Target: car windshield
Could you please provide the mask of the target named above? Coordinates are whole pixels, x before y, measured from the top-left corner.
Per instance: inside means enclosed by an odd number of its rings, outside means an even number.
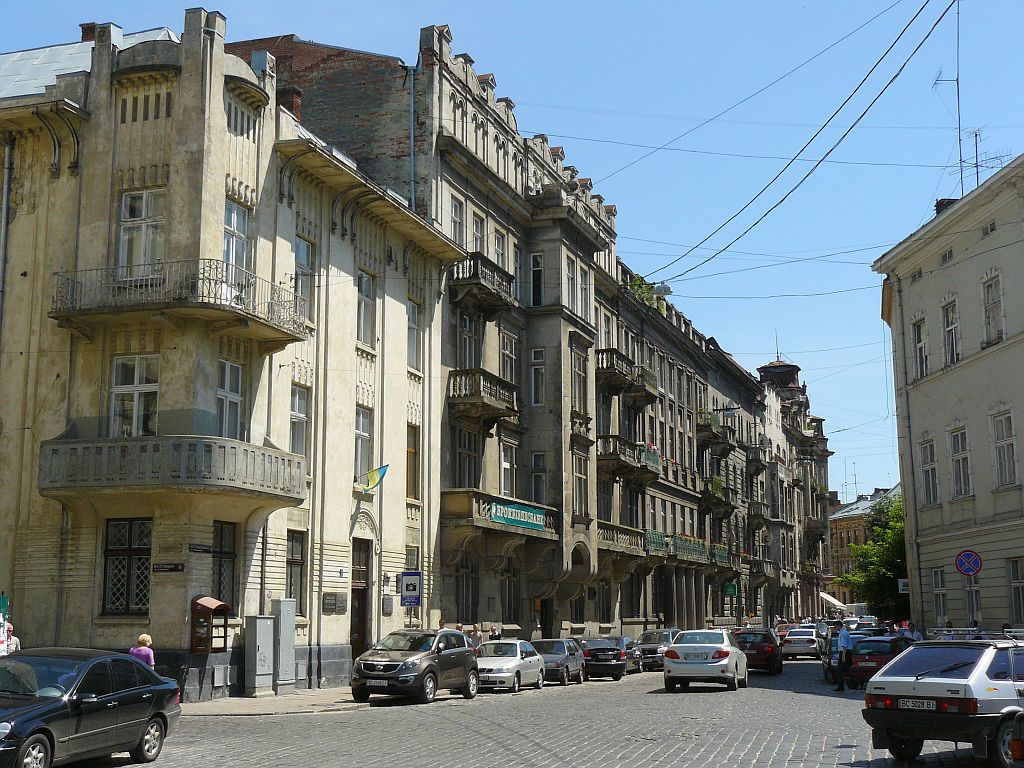
[[[513,658],[518,656],[518,644],[509,642],[489,642],[481,645],[478,650],[479,657],[494,657]]]
[[[766,635],[759,633],[741,633],[736,635],[737,641],[741,643],[763,643],[768,642]]]
[[[646,631],[640,635],[638,643],[645,644],[666,643],[670,641],[670,633],[666,631]]]
[[[553,640],[539,640],[532,643],[536,651],[541,654],[566,654],[565,643]]]
[[[395,632],[384,637],[373,646],[373,649],[393,651],[429,651],[434,639],[434,634],[422,633]]]
[[[684,632],[676,641],[677,644],[704,644],[721,645],[725,644],[723,633],[710,631],[692,631],[690,632]]]
[[[797,629],[789,632],[787,637],[814,637],[816,631],[812,630],[801,629]]]
[[[8,657],[0,657],[0,694],[58,698],[67,693],[73,685],[83,662],[73,659],[20,655]]]
[[[967,679],[985,650],[985,646],[967,646],[948,643],[943,645],[917,645],[912,647],[885,670],[885,677],[925,677],[955,679]]]
[[[891,643],[884,640],[863,640],[855,644],[853,653],[857,655],[871,656],[892,655],[894,651]]]
[[[588,647],[592,649],[595,648],[615,648],[619,645],[611,639],[607,638],[593,638],[586,641]]]

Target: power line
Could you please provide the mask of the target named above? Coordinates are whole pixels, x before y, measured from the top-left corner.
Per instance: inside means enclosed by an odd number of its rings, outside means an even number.
[[[874,341],[860,344],[818,349],[790,351],[785,354],[792,355],[840,351],[877,345],[882,342]],[[745,355],[767,355],[774,354],[774,350],[769,351],[745,352],[729,352],[734,355],[740,354]]]
[[[902,2],[901,0],[896,1],[851,31],[779,77],[718,113],[714,116],[701,122],[657,148],[651,150],[623,166],[597,180],[598,184],[633,166],[662,149],[730,112],[780,82],[850,37],[863,28]]]
[[[795,293],[764,295],[732,296],[698,296],[671,294],[677,298],[694,299],[750,300],[754,300],[784,298],[802,298],[833,295],[868,290],[879,290],[879,285],[870,285],[861,287],[840,289],[831,291],[804,293]]]

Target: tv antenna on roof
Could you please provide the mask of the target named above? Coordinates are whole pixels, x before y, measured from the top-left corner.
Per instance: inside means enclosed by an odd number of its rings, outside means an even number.
[[[955,83],[959,157],[960,191],[960,197],[964,196],[964,182],[963,171],[964,167],[963,146],[963,136],[961,114],[960,83],[960,1],[956,0],[956,73],[954,78],[943,79],[941,68],[937,74],[932,86],[933,91],[940,82],[944,83],[949,82]]]

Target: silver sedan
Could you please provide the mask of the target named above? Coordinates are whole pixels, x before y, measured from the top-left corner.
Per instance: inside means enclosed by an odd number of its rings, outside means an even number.
[[[664,655],[664,679],[666,691],[674,691],[677,686],[687,688],[692,681],[701,682],[723,683],[731,690],[747,687],[748,675],[746,656],[739,648],[732,632],[725,630],[697,630],[684,632],[677,636]]]
[[[480,685],[482,689],[502,689],[517,693],[523,685],[532,685],[538,689],[542,688],[544,683],[544,659],[529,642],[521,640],[500,640],[484,642],[477,650]]]

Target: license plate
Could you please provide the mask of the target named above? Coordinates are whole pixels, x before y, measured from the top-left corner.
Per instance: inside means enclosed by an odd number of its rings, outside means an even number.
[[[388,684],[388,680],[383,680],[371,679],[366,681],[367,686],[382,687],[386,687]]]
[[[936,702],[932,700],[920,699],[909,699],[901,698],[897,700],[898,709],[936,710]]]
[[[707,653],[684,653],[684,660],[707,660]]]
[[[857,663],[859,667],[868,667],[872,668],[877,667],[877,663],[872,661],[862,661]]]
[[[756,655],[756,651],[750,650],[746,650],[745,649],[744,654],[749,657],[750,656]]]

